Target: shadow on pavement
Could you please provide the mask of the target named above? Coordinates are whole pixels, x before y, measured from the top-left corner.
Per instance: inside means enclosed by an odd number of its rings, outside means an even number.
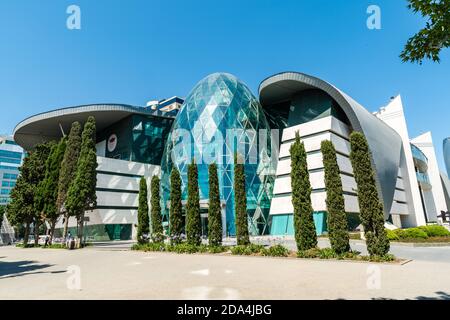
[[[67,271],[53,271],[49,272],[37,271],[35,270],[39,270],[54,266],[50,264],[36,264],[36,261],[30,261],[26,260],[24,261],[18,261],[8,262],[0,261],[0,279],[5,278],[15,277],[39,273],[62,273]]]
[[[439,292],[435,292],[436,296],[427,297],[425,296],[420,296],[416,297],[413,299],[403,299],[406,300],[445,300],[449,301],[450,299],[450,294],[442,291],[437,291]],[[399,299],[384,298],[380,297],[382,298],[374,298],[371,300],[397,300]]]

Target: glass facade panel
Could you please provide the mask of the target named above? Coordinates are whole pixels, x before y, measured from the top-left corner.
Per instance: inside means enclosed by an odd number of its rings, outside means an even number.
[[[271,146],[269,125],[259,103],[246,86],[235,77],[228,74],[216,73],[205,78],[196,85],[187,98],[176,118],[163,155],[162,164],[162,208],[167,208],[170,192],[170,174],[173,164],[177,167],[181,174],[183,199],[187,200],[187,167],[193,157],[198,165],[200,198],[204,200],[208,200],[208,165],[213,162],[218,163],[218,169],[221,200],[225,202],[226,220],[226,232],[230,235],[235,235],[233,178],[234,172],[233,157],[236,152],[245,160],[245,165],[247,200],[247,210],[249,218],[249,226],[252,234],[264,234],[269,232],[267,225],[274,178],[274,169],[270,160],[271,154]],[[164,221],[168,221],[168,209],[164,209]]]
[[[114,149],[109,149],[106,142],[105,157],[130,161],[160,165],[165,144],[173,122],[173,118],[165,118],[152,116],[132,115],[116,123],[99,133],[97,141],[113,139],[117,139]]]
[[[416,146],[412,144],[411,143],[411,147],[413,158],[417,159],[425,163],[426,165],[428,162],[428,160],[424,153]]]
[[[275,215],[271,216],[271,227],[270,234],[273,235],[283,236],[284,235],[294,235],[294,231],[293,214],[284,214],[282,215]],[[327,231],[327,212],[314,212],[313,217],[315,225],[317,235],[321,235]]]
[[[87,241],[98,241],[121,240],[131,240],[132,232],[132,224],[105,224],[89,225],[84,227],[83,231]],[[55,238],[61,238],[63,234],[63,229],[55,229]],[[78,228],[74,227],[67,228],[74,237],[77,233],[77,229]]]

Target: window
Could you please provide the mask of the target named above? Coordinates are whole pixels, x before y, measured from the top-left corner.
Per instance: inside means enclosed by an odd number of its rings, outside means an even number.
[[[1,189],[0,194],[4,195],[8,195],[10,193],[10,189]]]

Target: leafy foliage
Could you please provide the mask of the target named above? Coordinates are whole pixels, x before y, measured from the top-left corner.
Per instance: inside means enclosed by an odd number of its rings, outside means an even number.
[[[44,178],[45,174],[45,165],[50,152],[51,144],[39,144],[26,156],[20,169],[20,173],[15,186],[11,192],[11,201],[7,207],[7,215],[9,222],[13,225],[17,226],[25,224],[24,243],[28,243],[28,239],[30,231],[30,224],[33,223],[35,231],[35,239],[36,245],[38,240],[39,226],[42,221],[41,213],[36,206],[38,186]]]
[[[181,190],[181,179],[180,174],[177,168],[173,166],[170,179],[171,183],[170,200],[170,211],[169,216],[170,232],[171,244],[177,244],[181,242],[181,235],[183,231],[182,211]]]
[[[367,247],[368,251],[370,255],[383,256],[389,252],[390,244],[384,226],[384,211],[382,202],[380,201],[375,179],[375,176],[370,158],[370,153],[367,141],[363,134],[358,132],[353,132],[350,137],[351,147],[351,152],[350,157],[358,190],[358,199],[360,210],[360,215],[365,234]]]
[[[313,210],[311,202],[311,188],[307,163],[307,155],[303,144],[300,140],[299,132],[296,133],[295,142],[290,146],[291,162],[291,176],[292,202],[294,210],[293,219],[294,217],[294,224],[295,238],[298,250],[307,250],[317,246],[317,238],[313,216]]]
[[[217,165],[213,163],[214,164],[209,165],[209,200],[208,223],[208,232],[209,244],[212,246],[220,246],[222,243],[222,220],[220,202],[219,185],[217,169]]]
[[[418,228],[426,233],[428,237],[450,237],[450,231],[445,228],[444,226],[438,225],[428,225],[426,226],[422,226],[418,227]]]
[[[49,243],[52,243],[55,225],[60,213],[57,208],[58,186],[61,166],[66,148],[66,139],[62,138],[58,144],[54,144],[51,146],[51,150],[45,165],[45,177],[38,186],[36,204],[37,209],[42,212],[43,217],[48,221],[51,227],[50,230],[50,238]]]
[[[328,214],[328,230],[331,246],[334,251],[338,253],[343,253],[350,250],[349,238],[346,213],[345,212],[345,205],[339,167],[337,162],[336,151],[331,141],[322,141],[321,146],[321,150],[323,157],[323,161],[325,173],[325,182],[327,197],[326,202]]]
[[[150,231],[149,220],[148,196],[147,191],[147,184],[145,178],[141,176],[140,183],[139,195],[138,206],[138,222],[137,235],[137,239],[139,243],[143,243],[148,242],[148,238],[145,238],[144,235],[148,235]]]
[[[265,256],[278,257],[286,257],[288,256],[290,252],[289,251],[286,247],[283,246],[278,244],[279,245],[275,245],[268,248],[263,248],[261,251],[261,255]]]
[[[428,241],[432,242],[435,241],[440,242],[441,239],[435,239],[438,238],[443,238],[444,242],[447,237],[450,242],[450,233],[445,227],[438,225],[426,225],[428,226],[423,226],[412,228],[403,229],[387,230],[387,235],[389,239],[394,241],[403,240],[414,240],[418,241],[427,239],[432,238]]]
[[[236,236],[238,245],[246,245],[250,244],[249,233],[248,228],[247,205],[245,182],[245,170],[244,166],[243,161],[236,153],[234,159],[234,190],[235,212]]]
[[[450,43],[450,1],[446,0],[409,0],[408,8],[412,10],[415,14],[419,12],[427,21],[425,27],[407,41],[404,49],[400,55],[403,62],[411,61],[410,62],[422,64],[423,59],[430,59],[435,62],[441,61],[439,55],[441,50],[448,47]]]
[[[246,245],[238,245],[231,248],[231,253],[234,255],[258,255],[264,248],[264,246],[262,245],[253,244],[250,244]]]
[[[151,237],[153,242],[164,242],[164,232],[162,224],[161,210],[160,199],[160,180],[158,176],[153,176],[151,182]]]

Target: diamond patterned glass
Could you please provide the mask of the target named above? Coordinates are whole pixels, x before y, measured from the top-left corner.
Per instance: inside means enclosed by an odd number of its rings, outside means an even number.
[[[227,235],[235,235],[233,178],[234,170],[233,158],[236,152],[245,162],[246,185],[247,199],[247,209],[250,233],[254,235],[267,234],[269,230],[268,225],[268,218],[275,174],[274,167],[271,161],[271,138],[270,129],[261,106],[248,88],[233,75],[222,73],[216,73],[206,77],[197,84],[186,99],[175,120],[164,151],[162,162],[162,176],[161,183],[164,220],[167,224],[169,212],[168,208],[170,192],[170,173],[173,166],[177,166],[182,178],[182,188],[183,200],[187,200],[187,167],[194,157],[199,169],[199,184],[200,196],[202,203],[208,203],[208,165],[214,162],[218,165],[220,192]]]

